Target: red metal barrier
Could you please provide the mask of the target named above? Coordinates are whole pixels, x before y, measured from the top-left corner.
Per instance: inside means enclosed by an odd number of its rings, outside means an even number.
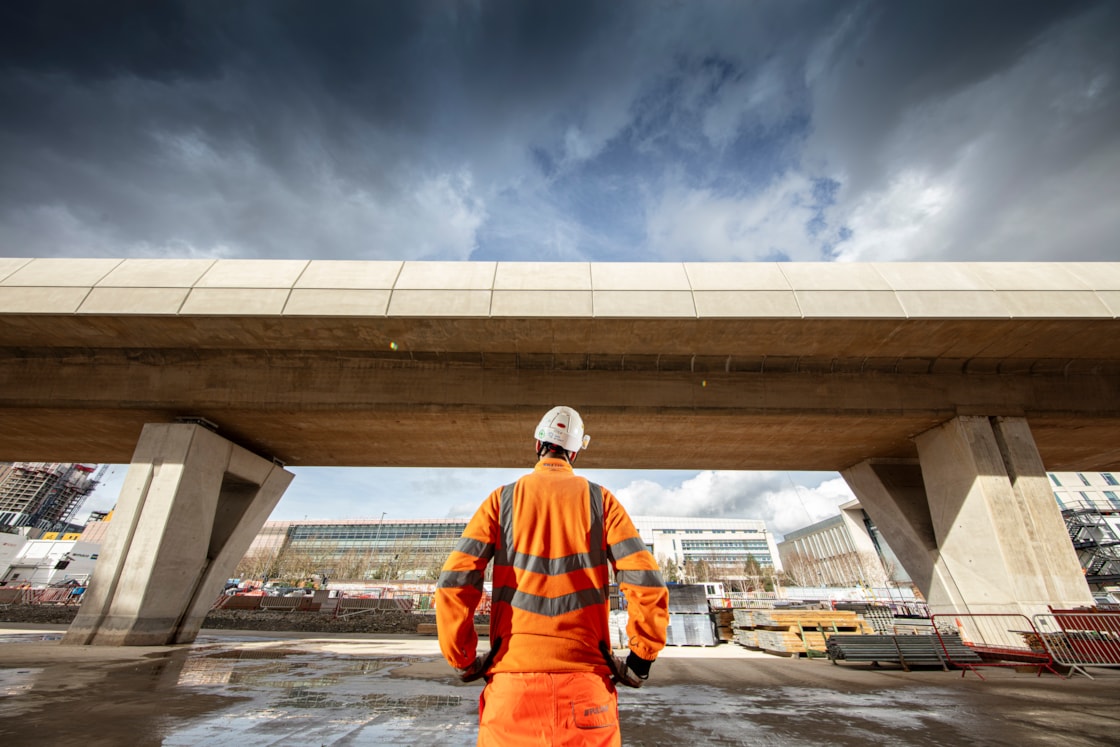
[[[30,604],[69,604],[71,601],[73,587],[55,587],[53,588],[30,589],[25,597],[25,603]]]
[[[1039,632],[1039,641],[1056,663],[1070,667],[1072,672],[1079,672],[1092,679],[1084,667],[1088,666],[1111,667],[1120,667],[1120,612],[1092,612],[1053,610],[1048,614],[1039,614],[1034,616],[1036,628]]]
[[[344,595],[340,595],[334,608],[334,617],[339,618],[370,612],[402,611],[411,612],[414,600],[410,597],[391,597],[387,598],[369,597],[351,597]]]
[[[979,667],[1013,667],[1030,666],[1037,667],[1037,675],[1041,676],[1043,669],[1062,677],[1054,668],[1054,659],[1041,641],[1041,637],[1031,620],[1024,615],[995,613],[981,614],[955,614],[932,615],[933,628],[949,660],[956,666],[962,669],[962,678],[969,671],[974,671],[983,679]],[[980,661],[954,659],[952,651],[942,636],[942,628],[959,632],[962,644],[980,657]]]

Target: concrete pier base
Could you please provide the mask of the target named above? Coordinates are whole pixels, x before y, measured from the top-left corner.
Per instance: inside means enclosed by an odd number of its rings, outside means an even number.
[[[192,424],[148,424],[142,431],[93,575],[79,613],[64,638],[65,645],[143,646],[193,642],[206,614],[294,475],[271,461],[251,453],[203,427]]]
[[[1092,599],[1025,419],[1014,417],[960,416],[916,437],[919,460],[869,460],[841,472],[935,613],[1019,613],[1029,615],[1047,611],[1047,607],[1068,608],[1093,604]]]

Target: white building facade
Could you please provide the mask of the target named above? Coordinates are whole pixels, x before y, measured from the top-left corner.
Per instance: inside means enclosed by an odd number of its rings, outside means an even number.
[[[786,534],[777,547],[784,567],[794,583],[827,586],[876,586],[909,582],[908,575],[857,500],[841,505],[839,515]],[[1102,586],[1114,583],[1120,569],[1120,480],[1112,473],[1090,472],[1048,472],[1058,506],[1063,514],[1091,586]]]
[[[660,563],[672,562],[682,569],[687,564],[703,562],[719,568],[744,568],[751,557],[762,568],[782,569],[774,537],[767,529],[764,521],[756,520],[720,518],[668,517],[632,516],[632,520],[646,546]]]

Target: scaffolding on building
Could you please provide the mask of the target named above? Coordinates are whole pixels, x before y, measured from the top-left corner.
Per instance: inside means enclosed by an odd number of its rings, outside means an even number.
[[[1066,527],[1078,556],[1087,581],[1091,588],[1098,589],[1120,582],[1120,537],[1113,525],[1120,525],[1120,509],[1104,508],[1089,502],[1064,508],[1062,512]]]
[[[12,528],[29,527],[47,531],[67,531],[70,527],[70,521],[84,500],[98,484],[107,466],[65,463],[20,462],[6,465],[0,471],[0,526]]]

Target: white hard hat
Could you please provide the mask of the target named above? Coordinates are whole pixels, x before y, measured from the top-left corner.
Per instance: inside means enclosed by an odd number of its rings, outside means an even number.
[[[569,452],[576,453],[582,448],[586,448],[590,440],[590,436],[584,434],[584,426],[581,417],[574,409],[564,406],[557,406],[548,411],[541,420],[535,431],[535,437],[538,441],[555,444]]]

